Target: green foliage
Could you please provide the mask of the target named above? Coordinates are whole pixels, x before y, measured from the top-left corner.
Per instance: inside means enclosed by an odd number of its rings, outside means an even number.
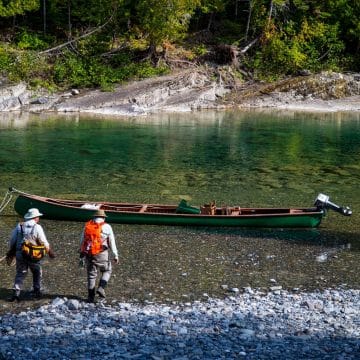
[[[314,22],[311,24],[304,20],[299,29],[296,29],[294,23],[289,23],[288,27],[281,31],[273,31],[268,33],[263,40],[263,45],[260,52],[259,50],[254,59],[253,65],[259,77],[269,79],[285,74],[294,74],[303,69],[308,69],[313,71],[317,71],[321,69],[334,70],[339,69],[341,64],[341,55],[344,48],[344,45],[338,36],[338,25],[328,25],[321,22]]]
[[[9,70],[11,68],[12,58],[7,48],[5,47],[0,47],[0,74],[6,74]]]
[[[51,67],[46,58],[39,56],[36,52],[26,51],[22,51],[0,46],[0,72],[8,77],[10,81],[16,82],[25,81],[31,86],[35,87],[39,86],[43,86],[48,88],[52,86],[51,73]]]
[[[112,61],[113,66],[109,63],[105,63],[101,58],[92,58],[90,59],[77,56],[71,53],[67,53],[66,56],[59,58],[54,65],[54,81],[60,86],[65,88],[74,87],[99,87],[104,90],[111,90],[115,84],[123,82],[133,78],[144,78],[165,73],[168,70],[164,67],[156,68],[149,62],[142,62],[138,63],[132,62],[127,54],[117,55]]]
[[[25,30],[19,34],[16,39],[18,48],[22,50],[45,50],[48,46],[48,42],[44,41],[42,33],[41,35],[30,33],[29,32]]]
[[[206,55],[208,53],[208,49],[207,48],[204,44],[201,44],[199,45],[193,49],[193,50],[196,55],[196,56],[200,57]]]
[[[155,66],[150,62],[141,60],[152,54],[153,63],[173,49],[171,55],[189,61],[204,58],[208,48],[216,44],[231,44],[247,51],[239,57],[239,64],[261,78],[271,79],[287,74],[296,74],[301,68],[314,71],[348,69],[360,71],[360,1],[351,0],[251,0],[245,1],[223,0],[68,0],[46,0],[46,15],[42,8],[43,1],[33,0],[0,0],[0,40],[9,45],[0,46],[0,72],[15,80],[25,80],[37,87],[42,83],[49,87],[56,85],[63,87],[98,87],[109,90],[117,83],[131,79],[151,76],[167,71],[166,67]],[[37,52],[78,37],[80,38],[69,46],[70,52],[51,53],[48,57],[39,56]],[[82,37],[85,33],[98,29],[90,36]],[[179,43],[181,48],[191,49],[187,53],[179,51]],[[128,49],[120,52],[112,52],[119,47]],[[190,29],[200,30],[194,34],[190,34]],[[50,37],[43,35],[44,28]]]
[[[148,37],[150,47],[155,47],[162,44],[164,42],[169,41],[171,42],[183,38],[185,35],[193,12],[199,3],[198,1],[184,0],[140,0],[138,3],[136,8],[138,16],[139,26],[143,33]]]
[[[231,21],[226,19],[223,19],[221,28],[217,33],[217,35],[215,39],[216,43],[223,44],[230,44],[234,45],[239,43],[239,34],[241,34],[242,33],[243,25],[235,21]]]
[[[37,0],[0,0],[0,17],[10,17],[12,16],[25,14],[26,12],[36,10],[39,8],[40,2]]]
[[[220,12],[224,11],[226,3],[226,1],[220,0],[201,0],[200,4],[200,8],[201,10],[204,14],[209,13]]]

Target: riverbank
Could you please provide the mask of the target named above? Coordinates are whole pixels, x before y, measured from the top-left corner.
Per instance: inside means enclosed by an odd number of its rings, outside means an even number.
[[[101,359],[179,359],[288,359],[358,359],[360,354],[360,329],[359,325],[360,299],[360,290],[327,289],[321,292],[300,293],[290,292],[275,288],[268,293],[245,287],[244,293],[232,295],[223,300],[211,299],[203,302],[163,305],[149,302],[143,305],[113,301],[111,305],[102,303],[95,305],[73,299],[61,298],[54,299],[51,304],[44,305],[37,309],[16,314],[7,314],[0,317],[0,330],[2,337],[0,345],[0,357],[6,359]]]
[[[74,89],[65,93],[50,94],[43,90],[32,91],[27,89],[26,84],[19,84],[0,88],[0,112],[11,111],[71,113],[89,113],[116,116],[136,116],[164,112],[186,112],[205,109],[268,108],[330,112],[343,111],[360,111],[360,74],[324,73],[293,77],[272,83],[241,81],[230,68],[220,68],[200,67],[180,70],[169,75],[132,82],[117,86],[110,92],[105,92],[98,90]]]

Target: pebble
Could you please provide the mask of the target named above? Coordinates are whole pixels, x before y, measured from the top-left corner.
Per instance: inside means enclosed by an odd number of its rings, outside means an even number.
[[[112,303],[110,307],[107,303],[89,304],[74,299],[56,298],[52,302],[37,309],[19,313],[10,313],[0,316],[0,359],[103,359],[152,359],[156,360],[229,359],[345,359],[360,359],[360,290],[329,289],[310,293],[285,291],[263,293],[257,289],[245,288],[243,292],[233,292],[231,296],[224,299],[208,298],[204,301],[169,304]]]

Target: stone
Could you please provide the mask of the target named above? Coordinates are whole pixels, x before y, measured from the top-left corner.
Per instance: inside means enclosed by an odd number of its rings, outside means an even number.
[[[204,301],[168,304],[147,303],[139,304],[121,303],[117,302],[112,306],[92,306],[79,300],[74,311],[69,304],[75,304],[73,300],[58,298],[38,309],[26,311],[16,314],[3,314],[0,319],[0,357],[12,359],[14,353],[19,360],[49,358],[49,350],[53,359],[87,358],[81,354],[92,354],[93,358],[126,359],[215,359],[228,358],[281,359],[296,360],[300,358],[326,358],[332,354],[344,359],[356,359],[359,350],[358,339],[360,335],[358,324],[360,290],[328,289],[322,292],[299,292],[295,294],[282,289],[276,296],[273,292],[266,293],[256,289],[223,299],[208,298]]]
[[[72,300],[68,300],[66,304],[69,310],[78,310],[80,306],[80,302],[79,301],[75,299],[70,299]]]

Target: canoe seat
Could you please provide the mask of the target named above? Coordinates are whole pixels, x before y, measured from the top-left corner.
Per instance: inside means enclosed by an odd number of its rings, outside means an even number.
[[[231,212],[231,214],[232,216],[236,216],[241,214],[241,211],[239,210],[235,210]]]
[[[144,213],[146,210],[148,206],[149,205],[143,205],[141,209],[140,208],[139,213]]]

